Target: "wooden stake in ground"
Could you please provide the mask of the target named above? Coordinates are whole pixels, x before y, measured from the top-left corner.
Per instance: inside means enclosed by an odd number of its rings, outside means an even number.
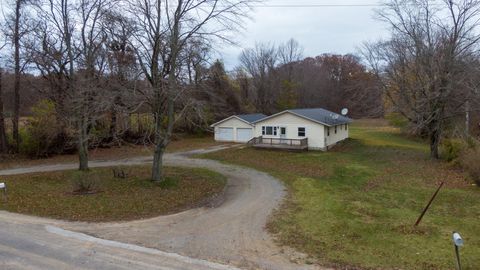
[[[445,182],[441,182],[440,186],[438,188],[430,200],[420,216],[417,220],[415,224],[415,226],[418,226],[423,218],[423,217],[428,210],[434,200],[438,194],[441,188],[443,187],[444,183]]]

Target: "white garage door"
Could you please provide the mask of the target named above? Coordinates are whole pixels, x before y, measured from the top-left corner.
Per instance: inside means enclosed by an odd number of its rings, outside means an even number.
[[[240,142],[247,142],[253,138],[253,129],[251,128],[237,128],[237,141]]]
[[[218,128],[217,140],[222,141],[232,141],[234,140],[234,136],[233,128]]]

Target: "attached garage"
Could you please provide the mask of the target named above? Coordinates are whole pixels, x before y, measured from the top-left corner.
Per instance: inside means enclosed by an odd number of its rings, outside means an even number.
[[[253,137],[253,128],[237,128],[236,141],[239,142],[246,142],[250,141]]]
[[[254,126],[252,123],[266,117],[265,115],[261,114],[252,114],[250,115],[237,115],[230,117],[212,125],[211,127],[214,127],[215,131],[215,140],[222,142],[232,142],[245,143],[249,141],[253,138],[254,134]]]
[[[219,127],[218,129],[217,140],[220,141],[234,141],[234,128],[228,127]]]

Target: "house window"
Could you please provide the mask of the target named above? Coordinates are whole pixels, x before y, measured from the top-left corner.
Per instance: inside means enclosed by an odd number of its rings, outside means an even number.
[[[330,136],[330,127],[327,127],[327,136]]]
[[[299,127],[298,130],[298,137],[305,137],[306,135],[306,131],[305,127]]]
[[[271,135],[276,136],[277,136],[277,129],[279,128],[275,127],[267,126],[262,126],[262,135],[273,136]]]
[[[348,124],[345,124],[345,130],[348,130]]]
[[[335,126],[335,131],[334,129],[336,135],[337,133],[337,126]]]

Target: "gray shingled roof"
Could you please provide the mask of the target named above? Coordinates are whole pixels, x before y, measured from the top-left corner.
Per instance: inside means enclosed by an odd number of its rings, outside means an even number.
[[[265,114],[247,114],[245,115],[235,115],[239,118],[240,118],[245,121],[249,123],[252,123],[260,120],[268,116],[264,115]]]
[[[271,116],[265,118],[270,118],[283,113],[288,112],[292,113],[310,120],[324,124],[328,126],[332,126],[344,124],[353,122],[350,118],[349,118],[333,112],[320,108],[314,108],[310,109],[295,109],[287,110]],[[262,119],[255,121],[257,122],[261,121]]]
[[[352,122],[353,121],[349,118],[333,112],[320,108],[316,108],[312,109],[297,109],[287,110],[291,112],[315,121],[323,123],[331,126],[344,124]]]

